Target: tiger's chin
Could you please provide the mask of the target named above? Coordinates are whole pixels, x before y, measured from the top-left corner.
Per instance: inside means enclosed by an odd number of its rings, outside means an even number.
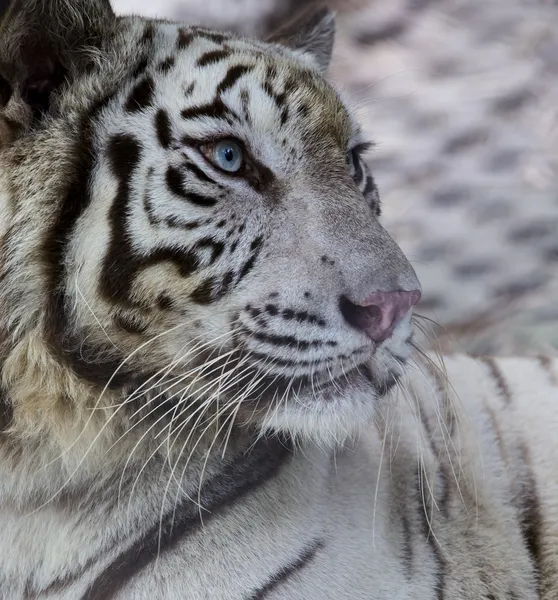
[[[329,447],[339,446],[349,439],[355,439],[364,430],[370,427],[380,403],[390,402],[393,390],[403,384],[399,382],[407,370],[407,363],[412,354],[412,327],[409,320],[398,327],[392,336],[369,355],[364,357],[350,369],[342,368],[333,373],[330,369],[298,378],[294,376],[290,381],[284,378],[280,386],[275,384],[275,380],[271,375],[254,395],[245,394],[246,406],[237,413],[249,427],[255,426],[265,435],[279,434]]]
[[[263,433],[288,435],[296,440],[310,441],[324,447],[338,447],[348,440],[357,438],[361,432],[370,427],[379,404],[390,400],[386,399],[397,385],[405,370],[404,360],[388,360],[383,363],[372,359],[342,376],[322,385],[308,386],[273,404],[260,414],[257,425]]]

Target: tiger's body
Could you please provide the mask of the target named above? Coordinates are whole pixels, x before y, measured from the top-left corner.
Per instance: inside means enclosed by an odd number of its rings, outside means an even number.
[[[334,452],[309,443],[293,451],[272,441],[258,445],[253,452],[217,469],[200,491],[195,480],[181,495],[173,484],[167,491],[167,474],[158,461],[148,465],[134,494],[129,493],[140,465],[133,465],[119,492],[120,466],[79,478],[65,495],[34,515],[19,515],[16,507],[3,503],[1,542],[3,598],[112,599],[174,598],[239,600],[342,599],[517,599],[555,598],[558,578],[556,548],[558,529],[555,464],[558,456],[554,441],[557,360],[549,363],[530,359],[482,360],[464,357],[446,358],[448,375],[455,388],[451,412],[445,412],[445,393],[435,391],[441,380],[432,376],[412,378],[407,399],[395,393],[378,413],[375,426]],[[62,482],[57,469],[50,469],[40,481],[43,494],[55,493]],[[186,492],[197,501],[199,491],[203,510],[185,496]],[[14,495],[22,489],[20,480],[11,483]]]
[[[448,358],[448,380],[406,365],[412,354],[412,307],[420,297],[419,283],[405,256],[377,220],[380,210],[377,188],[360,157],[366,144],[339,95],[324,79],[332,46],[333,18],[324,10],[264,42],[169,22],[115,17],[104,0],[14,0],[0,27],[0,346],[2,428],[0,439],[0,593],[7,598],[84,598],[292,599],[395,598],[531,599],[557,597],[558,506],[551,440],[558,365],[550,360],[514,362]]]

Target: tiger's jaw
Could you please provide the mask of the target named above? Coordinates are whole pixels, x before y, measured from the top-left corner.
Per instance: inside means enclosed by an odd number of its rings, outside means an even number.
[[[302,360],[299,369],[293,365],[288,376],[283,375],[280,369],[246,368],[253,360],[249,353],[239,354],[240,373],[249,374],[246,384],[238,386],[226,399],[241,424],[254,425],[264,433],[281,433],[326,445],[337,445],[369,424],[379,405],[398,383],[406,369],[406,363],[412,352],[411,342],[412,338],[411,311],[404,320],[398,325],[390,338],[378,346],[365,346],[356,348],[350,360],[343,355],[324,362],[320,368],[310,369]]]

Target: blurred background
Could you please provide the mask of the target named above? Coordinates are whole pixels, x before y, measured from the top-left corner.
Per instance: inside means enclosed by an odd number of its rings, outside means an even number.
[[[347,94],[369,139],[377,143],[369,158],[383,201],[383,222],[410,258],[421,280],[424,294],[419,312],[440,323],[437,333],[444,350],[508,354],[558,353],[558,0],[335,0],[329,3],[338,11],[338,31],[330,79]],[[312,0],[112,0],[117,12],[173,18],[262,37],[310,4]]]

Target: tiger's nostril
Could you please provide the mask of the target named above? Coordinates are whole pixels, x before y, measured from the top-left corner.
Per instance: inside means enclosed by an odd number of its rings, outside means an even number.
[[[344,296],[340,300],[340,309],[346,321],[355,328],[363,332],[376,343],[382,342],[389,338],[397,325],[405,316],[411,308],[419,302],[421,295],[419,290],[406,291],[402,290],[390,292],[375,292],[358,304],[352,302]]]

